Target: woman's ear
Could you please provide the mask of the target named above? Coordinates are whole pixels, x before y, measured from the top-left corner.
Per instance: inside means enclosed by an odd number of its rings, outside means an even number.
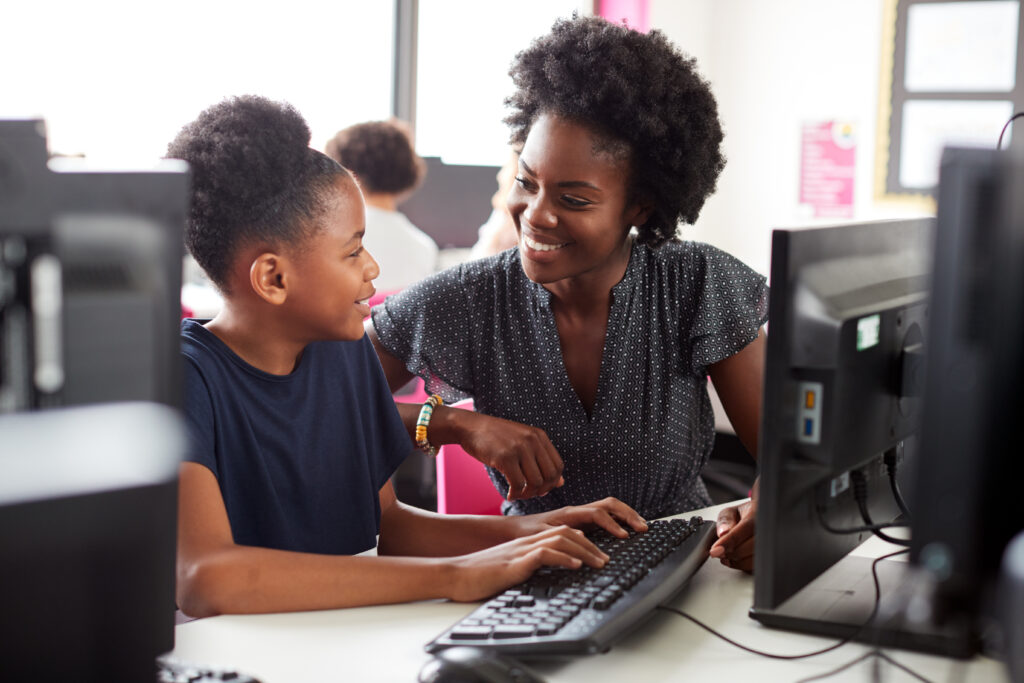
[[[264,300],[274,305],[281,305],[287,297],[288,278],[285,259],[278,254],[266,252],[256,257],[250,267],[250,284],[255,293]]]
[[[627,208],[626,214],[628,224],[631,226],[639,227],[645,224],[649,219],[654,210],[654,204],[646,200],[639,200]]]

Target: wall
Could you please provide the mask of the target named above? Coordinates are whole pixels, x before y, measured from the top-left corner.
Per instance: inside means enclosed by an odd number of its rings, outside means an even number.
[[[803,122],[838,119],[853,121],[858,127],[854,197],[855,220],[920,214],[920,208],[876,203],[874,199],[875,140],[884,0],[650,0],[650,23],[695,57],[716,93],[726,134],[724,148],[728,161],[714,196],[708,201],[696,226],[684,228],[683,237],[710,242],[730,252],[766,275],[770,264],[770,229],[828,222],[810,220],[798,204],[800,133]]]

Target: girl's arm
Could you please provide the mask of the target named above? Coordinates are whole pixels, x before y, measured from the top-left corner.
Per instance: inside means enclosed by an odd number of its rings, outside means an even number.
[[[600,567],[608,558],[575,529],[547,525],[541,531],[472,554],[449,558],[350,556],[337,556],[277,550],[234,544],[218,482],[209,468],[193,463],[183,463],[180,469],[179,518],[176,597],[178,605],[186,614],[198,617],[226,613],[259,613],[325,609],[441,598],[465,601],[482,599],[524,580],[542,565],[578,568],[584,563]],[[389,532],[397,538],[402,516],[389,484],[380,493]],[[461,526],[446,532],[434,525],[433,533],[459,533]]]
[[[557,527],[570,527],[577,529],[600,527],[617,536],[625,538],[628,534],[624,527],[640,531],[646,530],[647,524],[638,513],[621,501],[611,497],[583,506],[573,506],[538,514],[522,516],[480,515],[442,515],[406,505],[397,500],[389,483],[381,491],[382,518],[378,552],[382,555],[407,555],[431,557],[460,555],[474,552],[514,539],[526,537]]]

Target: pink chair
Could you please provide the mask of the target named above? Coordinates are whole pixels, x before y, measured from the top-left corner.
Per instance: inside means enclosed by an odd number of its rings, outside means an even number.
[[[385,298],[398,292],[400,290],[390,290],[392,291],[377,292],[369,299],[368,304],[371,308],[383,302]]]
[[[444,514],[467,514],[500,515],[503,498],[493,485],[483,464],[456,444],[446,444],[439,448],[436,460],[437,476],[437,512]],[[456,403],[454,407],[473,408],[472,400]]]

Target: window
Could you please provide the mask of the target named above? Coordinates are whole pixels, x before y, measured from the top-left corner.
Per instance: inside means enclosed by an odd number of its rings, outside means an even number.
[[[1002,129],[1014,112],[1024,109],[1024,51],[1020,38],[1024,18],[1021,14],[1019,0],[887,0],[888,48],[883,56],[882,117],[879,162],[879,182],[882,198],[931,195],[937,183],[940,155],[944,145],[994,147]]]
[[[294,0],[272,5],[225,0],[221,1],[181,0],[171,3],[140,3],[135,0],[44,0],[14,4],[4,9],[4,38],[0,43],[0,60],[5,66],[0,116],[42,116],[47,122],[51,152],[85,156],[105,162],[145,163],[164,154],[168,143],[183,124],[194,119],[201,110],[229,95],[256,94],[290,102],[305,116],[313,132],[312,146],[320,149],[336,131],[355,122],[390,117],[394,6],[392,2]]]
[[[418,0],[419,23],[417,67],[416,139],[417,149],[422,156],[438,156],[450,164],[501,166],[508,156],[508,128],[502,121],[505,115],[504,99],[511,94],[512,84],[508,71],[513,58],[534,39],[547,33],[556,18],[572,16],[573,10],[585,15],[593,8],[593,2],[577,0],[521,0],[513,5],[485,6],[477,0]]]

